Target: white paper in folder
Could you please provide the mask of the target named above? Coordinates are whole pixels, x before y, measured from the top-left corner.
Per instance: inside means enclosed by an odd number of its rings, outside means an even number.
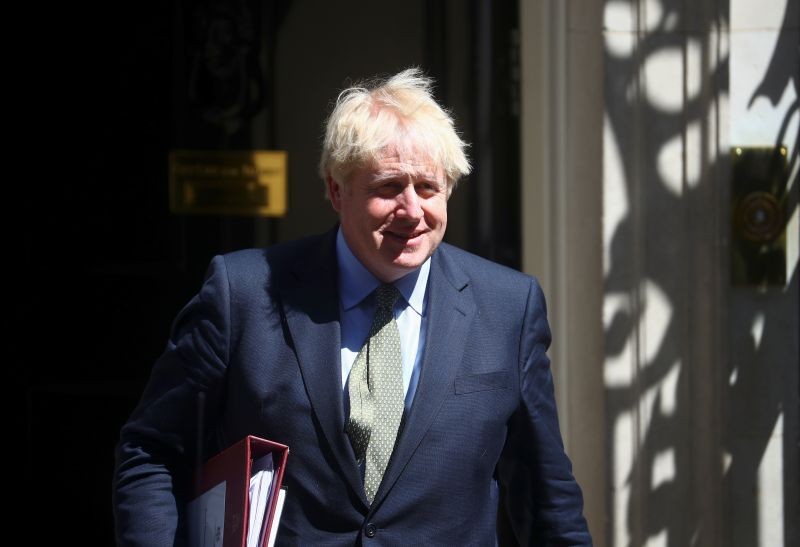
[[[188,518],[189,544],[194,547],[223,547],[226,483],[223,481],[189,503],[187,508]]]

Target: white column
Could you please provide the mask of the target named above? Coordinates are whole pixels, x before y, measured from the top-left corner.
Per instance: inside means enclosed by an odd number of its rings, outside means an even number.
[[[552,361],[562,433],[585,499],[585,511],[596,546],[606,545],[607,497],[604,402],[602,375],[603,335],[601,319],[602,286],[600,231],[602,116],[602,41],[598,6],[593,2],[582,2],[579,10],[560,0],[547,0],[539,2],[520,2],[522,81],[522,189],[523,269],[540,279],[548,300],[548,309],[554,337],[549,353]]]

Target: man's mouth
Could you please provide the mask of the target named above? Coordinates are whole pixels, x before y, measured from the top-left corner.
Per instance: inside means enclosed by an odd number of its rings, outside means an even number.
[[[408,232],[386,231],[383,232],[385,236],[389,236],[393,239],[409,242],[423,235],[426,231],[416,230],[418,231]]]

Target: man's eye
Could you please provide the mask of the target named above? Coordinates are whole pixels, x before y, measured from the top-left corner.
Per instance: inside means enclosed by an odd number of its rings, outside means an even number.
[[[429,183],[421,183],[416,185],[417,192],[420,194],[429,195],[434,194],[438,192],[438,186],[433,183]]]
[[[382,196],[387,197],[393,196],[398,194],[402,192],[402,185],[398,183],[387,183],[382,185],[377,188],[377,193]]]

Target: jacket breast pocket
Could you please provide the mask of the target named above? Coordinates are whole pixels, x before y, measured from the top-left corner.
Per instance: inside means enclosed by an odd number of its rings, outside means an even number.
[[[455,382],[455,393],[458,395],[472,393],[482,391],[504,389],[508,387],[508,371],[499,371],[496,372],[468,375],[456,377]]]

